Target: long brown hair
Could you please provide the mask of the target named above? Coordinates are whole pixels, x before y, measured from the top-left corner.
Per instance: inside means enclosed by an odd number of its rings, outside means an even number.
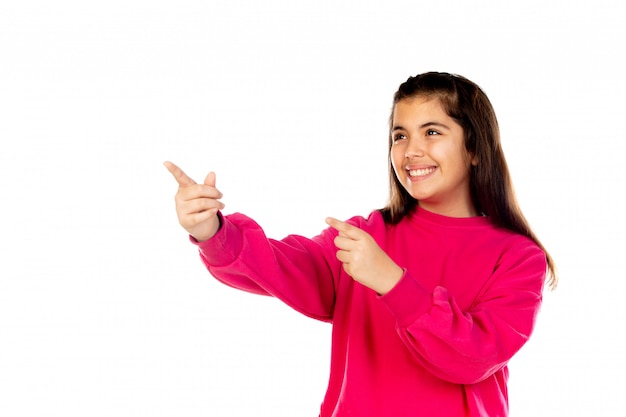
[[[395,105],[401,100],[418,96],[437,98],[449,116],[453,118],[463,129],[465,137],[465,149],[475,157],[478,163],[470,167],[470,189],[472,200],[477,212],[489,217],[494,225],[502,227],[530,238],[545,252],[547,260],[547,275],[549,284],[554,290],[558,280],[554,261],[531,229],[518,204],[501,144],[499,127],[494,110],[488,98],[481,88],[471,81],[459,75],[437,72],[428,72],[407,79],[394,95],[390,123],[389,146],[389,167],[390,189],[389,205],[380,210],[387,224],[396,224],[409,213],[414,210],[418,202],[405,189],[396,176],[391,161],[391,149],[393,144],[391,133]]]

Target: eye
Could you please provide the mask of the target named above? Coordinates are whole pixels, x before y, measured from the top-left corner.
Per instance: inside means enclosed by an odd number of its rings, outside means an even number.
[[[441,133],[433,129],[428,129],[426,133],[428,135],[426,136],[438,135]]]
[[[406,135],[400,133],[393,135],[393,141],[395,142],[406,139]]]

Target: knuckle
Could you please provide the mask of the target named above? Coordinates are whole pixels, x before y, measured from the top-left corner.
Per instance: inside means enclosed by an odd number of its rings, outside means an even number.
[[[209,202],[208,200],[204,198],[199,198],[201,199],[196,199],[194,202],[194,208],[196,212],[198,212],[208,208]]]

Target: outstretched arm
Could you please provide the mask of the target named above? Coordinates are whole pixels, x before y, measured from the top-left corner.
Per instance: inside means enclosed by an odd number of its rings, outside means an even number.
[[[333,313],[335,278],[340,270],[339,264],[321,242],[322,238],[315,240],[293,235],[280,241],[267,238],[260,226],[251,219],[239,213],[223,217],[218,213],[225,206],[219,200],[223,194],[215,187],[215,174],[210,172],[202,184],[198,184],[173,163],[165,162],[166,167],[178,182],[179,187],[175,197],[177,214],[181,226],[193,237],[192,242],[198,246],[201,258],[207,268],[216,279],[231,287],[258,294],[275,296],[302,313],[320,320],[330,320]]]

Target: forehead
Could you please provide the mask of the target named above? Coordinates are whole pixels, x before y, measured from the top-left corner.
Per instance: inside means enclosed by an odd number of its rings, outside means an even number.
[[[399,114],[409,114],[418,115],[421,113],[441,113],[447,116],[440,99],[436,97],[417,96],[402,99],[397,102],[394,107],[394,115]]]
[[[453,124],[457,124],[455,120],[448,115],[444,108],[442,101],[438,97],[424,96],[417,96],[399,100],[394,106],[393,112],[392,123],[394,126],[399,125],[403,125],[403,127],[409,127],[409,125],[420,124],[431,122],[435,122],[444,123],[448,125]]]

